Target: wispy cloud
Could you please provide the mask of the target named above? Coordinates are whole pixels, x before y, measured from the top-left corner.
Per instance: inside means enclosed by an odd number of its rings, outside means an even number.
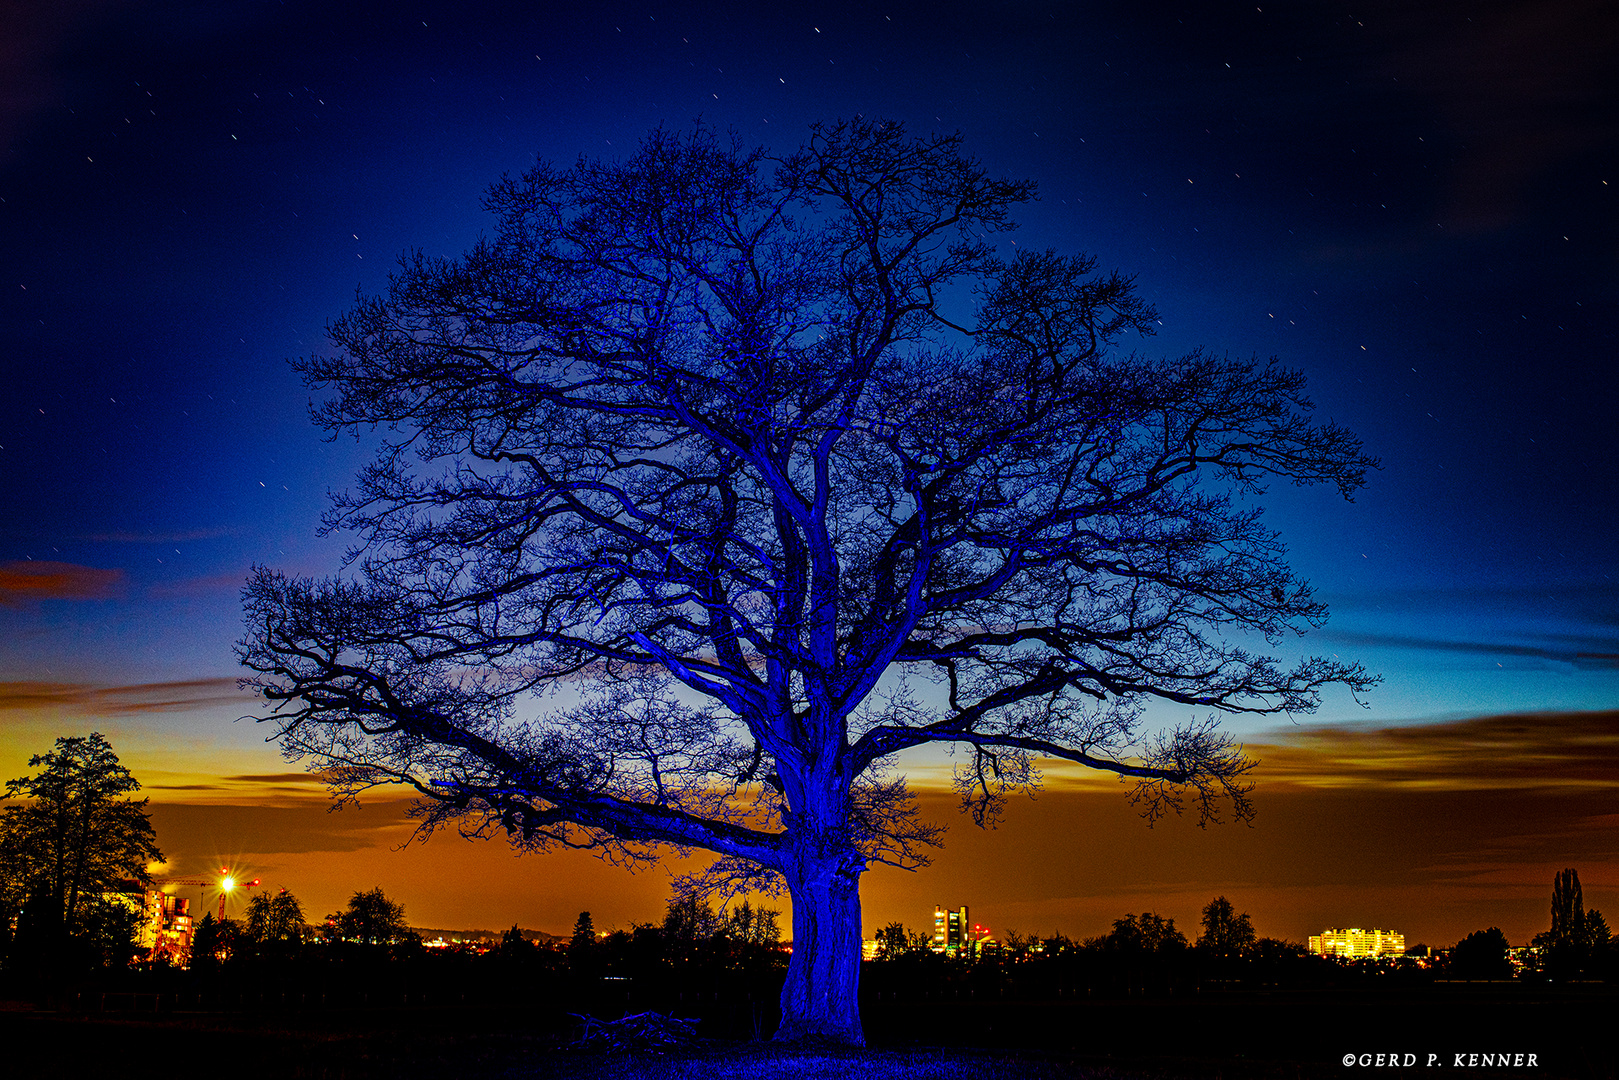
[[[1384,787],[1439,790],[1619,788],[1619,711],[1603,711],[1487,716],[1447,722],[1396,726],[1319,726],[1275,731],[1246,747],[1261,762],[1256,777],[1313,787]]]
[[[19,606],[51,599],[102,599],[116,594],[124,582],[124,572],[120,569],[106,569],[52,561],[12,561],[0,564],[0,606]]]
[[[317,772],[304,772],[286,772],[267,774],[241,774],[222,777],[223,781],[234,783],[310,785],[323,786],[328,782],[326,774]]]
[[[98,686],[83,684],[30,681],[0,682],[0,711],[55,709],[75,715],[109,716],[190,711],[223,704],[243,705],[250,695],[238,689],[234,678],[205,679],[120,686]]]
[[[1587,626],[1599,633],[1619,625],[1619,585],[1606,581],[1593,581],[1576,584],[1529,586],[1463,586],[1328,593],[1323,597],[1336,615],[1367,613],[1426,614],[1452,619],[1506,618],[1523,623],[1551,618]]]
[[[1558,635],[1562,639],[1570,642],[1569,647],[1560,648],[1500,642],[1453,640],[1408,635],[1338,631],[1321,634],[1322,638],[1342,644],[1534,659],[1565,663],[1584,669],[1619,670],[1619,644],[1608,640],[1580,638],[1574,635]]]
[[[329,778],[323,771],[231,773],[211,771],[203,761],[188,769],[182,761],[155,759],[156,765],[138,769],[143,788],[156,800],[181,804],[278,806],[283,807],[316,806],[325,809],[333,803],[328,786]],[[409,796],[403,789],[378,789],[378,797],[385,801]]]

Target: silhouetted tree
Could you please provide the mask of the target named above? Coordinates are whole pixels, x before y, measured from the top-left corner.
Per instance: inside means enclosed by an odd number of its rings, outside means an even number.
[[[1233,959],[1243,956],[1255,943],[1255,933],[1249,916],[1245,913],[1238,915],[1229,900],[1222,896],[1211,901],[1202,911],[1202,932],[1197,942],[1197,948],[1211,957],[1222,959]]]
[[[1560,872],[1554,880],[1551,903],[1551,928],[1536,937],[1533,943],[1540,948],[1542,968],[1554,978],[1571,978],[1604,966],[1602,962],[1610,944],[1610,931],[1600,911],[1584,909],[1582,891],[1577,870],[1570,868]]]
[[[1497,926],[1467,934],[1451,951],[1446,962],[1446,974],[1454,978],[1473,979],[1506,979],[1512,976],[1509,941]]]
[[[567,948],[569,966],[576,975],[593,975],[598,967],[599,945],[590,911],[584,911],[579,914],[572,932]]]
[[[249,628],[239,653],[274,712],[285,749],[332,770],[341,799],[374,782],[407,781],[424,797],[423,828],[454,822],[471,836],[502,830],[522,847],[597,846],[620,858],[656,858],[656,844],[710,850],[721,857],[695,885],[730,890],[783,887],[792,895],[792,948],[778,1036],[859,1042],[860,877],[873,862],[916,868],[941,833],[918,816],[892,761],[927,742],[965,748],[959,790],[981,824],[1050,757],[1128,776],[1149,819],[1192,799],[1205,819],[1225,797],[1247,818],[1246,760],[1207,713],[1311,711],[1323,685],[1371,686],[1362,668],[1315,657],[1289,668],[1252,649],[1326,617],[1252,504],[1271,478],[1354,491],[1370,462],[1342,427],[1311,424],[1301,375],[1270,363],[1197,353],[1162,362],[1111,348],[1157,322],[1128,277],[1097,272],[1094,258],[1025,251],[1003,261],[992,242],[1035,185],[993,178],[949,136],[909,137],[900,125],[860,120],[816,127],[807,146],[778,159],[712,134],[655,132],[628,161],[537,167],[490,190],[496,233],[458,261],[408,257],[384,298],[368,299],[329,328],[336,352],[301,364],[329,432],[391,431],[354,494],[337,497],[327,525],[359,537],[350,573],[327,581],[294,580],[260,567],[243,591]],[[1154,698],[1205,712],[1170,732],[1144,729],[1141,705]],[[584,680],[581,704],[535,712],[538,692]]]
[[[506,959],[519,961],[531,958],[536,951],[535,943],[525,938],[519,927],[515,923],[511,928],[503,932],[498,949],[499,954]]]
[[[258,893],[250,900],[245,920],[246,934],[256,942],[281,942],[296,943],[302,941],[307,931],[302,906],[294,894],[283,888],[274,894]]]
[[[230,919],[218,920],[208,911],[197,924],[193,936],[190,961],[190,970],[202,972],[215,970],[239,952],[246,936],[240,923]]]
[[[1551,925],[1549,933],[1552,941],[1557,942],[1576,941],[1584,936],[1585,925],[1582,889],[1576,869],[1568,868],[1560,872],[1554,880],[1551,903]]]
[[[1145,912],[1140,915],[1129,914],[1115,921],[1107,934],[1086,941],[1077,958],[1088,982],[1099,980],[1105,986],[1134,993],[1158,990],[1169,984],[1184,965],[1188,948],[1187,940],[1175,925],[1174,920],[1151,912]]]
[[[722,932],[728,939],[746,946],[761,948],[775,948],[781,943],[781,933],[779,922],[779,911],[754,905],[745,900],[726,914]]]
[[[1174,920],[1151,912],[1144,912],[1139,916],[1129,914],[1115,921],[1109,933],[1086,944],[1107,952],[1134,953],[1169,953],[1184,950],[1187,946],[1186,937],[1174,926]]]
[[[387,945],[412,941],[415,936],[406,923],[403,905],[389,900],[380,886],[371,890],[354,893],[344,910],[328,917],[328,924],[338,939],[369,945]]]
[[[876,938],[878,959],[893,960],[910,952],[912,936],[900,921],[894,921],[879,929]]]
[[[717,911],[690,892],[682,892],[669,902],[661,927],[637,928],[634,936],[636,949],[645,953],[655,953],[663,960],[678,966],[695,965],[715,976],[726,971],[753,971],[773,967],[780,942],[779,913],[745,901],[728,910]]]
[[[0,811],[0,914],[17,920],[18,933],[11,955],[17,959],[23,950],[60,966],[71,964],[70,953],[91,964],[125,963],[138,918],[139,900],[122,898],[124,893],[138,894],[149,881],[148,863],[163,859],[145,809],[147,801],[127,797],[141,787],[99,732],[88,736],[57,738],[54,751],[31,757],[28,764],[40,772],[7,782],[6,797],[27,800]]]
[[[699,900],[693,895],[688,893],[671,900],[668,904],[661,930],[666,941],[686,946],[715,937],[721,932],[722,922],[710,905]]]

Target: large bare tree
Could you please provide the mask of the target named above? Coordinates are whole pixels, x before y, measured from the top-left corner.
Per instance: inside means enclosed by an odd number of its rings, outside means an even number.
[[[938,829],[920,820],[893,763],[907,749],[939,743],[961,750],[960,793],[981,821],[1008,790],[1036,782],[1038,759],[1059,759],[1131,777],[1149,815],[1193,801],[1205,816],[1227,797],[1244,817],[1247,761],[1209,717],[1219,712],[1310,711],[1324,684],[1371,685],[1361,668],[1317,658],[1283,666],[1263,647],[1325,618],[1251,501],[1273,477],[1353,492],[1370,462],[1343,428],[1309,422],[1301,375],[1269,363],[1201,354],[1159,361],[1111,349],[1156,322],[1127,277],[1097,272],[1094,259],[1043,252],[1001,259],[992,240],[1035,186],[994,179],[949,136],[910,137],[900,126],[861,120],[816,127],[807,145],[782,158],[706,131],[653,133],[628,161],[540,167],[491,188],[495,234],[460,259],[406,258],[385,296],[363,300],[329,329],[335,349],[302,364],[329,432],[379,432],[380,453],[328,515],[327,527],[359,538],[343,573],[317,582],[257,569],[244,591],[249,629],[239,649],[290,753],[335,771],[343,795],[386,780],[416,787],[423,826],[506,833],[525,848],[590,847],[616,858],[653,858],[665,844],[720,856],[697,886],[784,886],[792,900],[792,946],[779,1036],[859,1043],[860,875],[875,862],[919,866]],[[1141,706],[1154,697],[1203,712],[1173,730],[1147,730]]]

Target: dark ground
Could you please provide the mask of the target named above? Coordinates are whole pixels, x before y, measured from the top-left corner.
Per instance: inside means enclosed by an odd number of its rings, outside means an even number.
[[[972,1080],[1022,1076],[1037,1080],[1146,1080],[1196,1078],[1301,1080],[1376,1075],[1559,1077],[1598,1080],[1619,1076],[1619,1043],[1612,1033],[1619,993],[1606,986],[1536,987],[1513,984],[1475,984],[1392,991],[1252,992],[1134,1000],[1020,1002],[953,1000],[868,1003],[865,1012],[870,1051],[812,1052],[748,1042],[706,1042],[666,1055],[597,1055],[568,1050],[570,1018],[551,1010],[428,1008],[312,1010],[278,1007],[229,1012],[189,1012],[135,999],[108,1003],[119,1012],[95,1012],[100,1002],[80,1002],[83,1012],[0,1008],[0,1058],[6,1076],[49,1078],[183,1076],[189,1073],[330,1080],[391,1080],[414,1077],[537,1080],[576,1076],[647,1080],[681,1077],[773,1080],[792,1077]],[[1525,1065],[1457,1067],[1455,1054],[1525,1054]],[[1343,1065],[1345,1054],[1413,1054],[1414,1066]]]

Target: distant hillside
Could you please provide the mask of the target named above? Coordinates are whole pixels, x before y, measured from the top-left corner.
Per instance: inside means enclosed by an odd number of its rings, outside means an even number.
[[[413,927],[411,928],[424,939],[429,941],[439,938],[446,940],[475,941],[487,941],[498,942],[506,931],[502,930],[466,929],[448,929]],[[524,940],[545,944],[565,942],[568,938],[537,930],[518,928]]]

